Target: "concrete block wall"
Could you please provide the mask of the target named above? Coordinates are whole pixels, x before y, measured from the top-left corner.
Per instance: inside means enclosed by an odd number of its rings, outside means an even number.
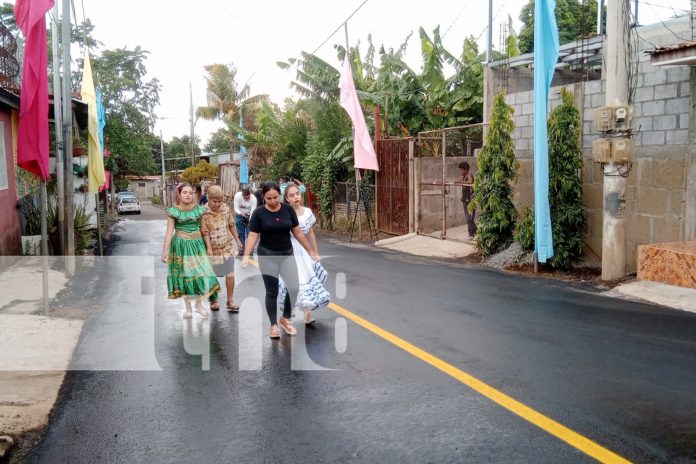
[[[637,54],[639,60],[633,107],[636,152],[632,170],[628,177],[625,201],[627,236],[626,260],[628,273],[636,270],[637,247],[641,244],[688,240],[692,239],[689,230],[696,230],[693,213],[689,214],[687,206],[696,189],[696,178],[689,179],[690,170],[696,172],[696,152],[693,148],[696,135],[693,112],[696,77],[687,66],[658,67],[651,64],[649,55],[641,52]],[[594,109],[605,105],[605,83],[603,79],[564,86],[575,94],[576,106],[580,109],[582,121],[582,140],[584,164],[581,174],[583,182],[583,203],[586,214],[586,251],[601,257],[602,230],[603,176],[600,166],[591,159],[591,142],[601,136],[593,128]],[[517,157],[520,163],[519,178],[515,185],[515,203],[520,213],[534,202],[533,167],[533,90],[516,91],[511,89],[505,101],[513,107],[515,128],[513,135]],[[657,29],[653,32],[647,31],[641,35],[657,45],[669,45],[671,40]],[[560,103],[559,87],[553,87],[550,93],[549,112]],[[653,45],[641,41],[641,49],[651,49]]]

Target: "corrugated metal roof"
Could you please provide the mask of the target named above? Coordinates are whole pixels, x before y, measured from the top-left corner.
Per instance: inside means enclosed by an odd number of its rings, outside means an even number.
[[[651,55],[671,52],[677,50],[681,50],[691,48],[696,48],[696,43],[690,42],[686,43],[683,43],[667,47],[659,47],[653,50],[646,50],[645,53]]]

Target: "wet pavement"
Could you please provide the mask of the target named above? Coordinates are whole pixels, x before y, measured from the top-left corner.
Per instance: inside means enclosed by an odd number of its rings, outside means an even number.
[[[240,314],[215,313],[208,319],[182,320],[182,303],[166,299],[166,268],[159,260],[164,229],[161,213],[144,204],[143,215],[124,218],[114,230],[117,238],[104,262],[101,311],[88,320],[46,436],[29,457],[29,462],[45,463],[138,462],[288,462],[593,462],[586,454],[500,406],[418,358],[326,308],[318,309],[316,326],[306,329],[298,323],[299,335],[274,342],[267,337],[268,325],[262,306],[263,285],[255,267],[237,271],[236,301],[243,303]],[[345,246],[332,241],[319,240],[335,303],[482,381],[626,459],[637,462],[696,462],[696,315],[602,296],[590,288],[521,277],[462,264],[412,257],[368,247]]]

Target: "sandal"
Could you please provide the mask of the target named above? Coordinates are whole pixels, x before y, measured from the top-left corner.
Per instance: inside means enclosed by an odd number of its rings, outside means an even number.
[[[183,317],[185,319],[191,318],[192,316],[192,311],[189,309],[184,312]]]
[[[209,312],[202,306],[203,305],[197,304],[195,308],[195,312],[199,313],[203,318],[207,318],[209,316]]]
[[[226,306],[228,312],[239,312],[240,308],[240,306],[234,303],[228,303]]]
[[[216,311],[220,310],[220,306],[219,302],[215,301],[217,302],[212,302],[210,305],[210,310],[212,311]]]

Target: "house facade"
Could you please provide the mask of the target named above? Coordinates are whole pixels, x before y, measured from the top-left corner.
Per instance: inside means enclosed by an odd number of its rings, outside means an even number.
[[[21,255],[21,236],[18,210],[17,185],[15,171],[15,150],[13,141],[17,123],[19,104],[19,97],[5,90],[0,88],[0,211],[3,211],[0,215],[0,256],[16,256]]]

